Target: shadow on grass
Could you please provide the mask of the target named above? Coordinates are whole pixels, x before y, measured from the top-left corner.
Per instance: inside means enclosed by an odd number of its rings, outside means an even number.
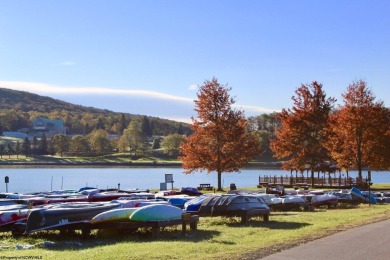
[[[28,245],[33,245],[38,248],[42,248],[47,250],[60,251],[91,248],[122,243],[133,243],[131,244],[150,242],[173,242],[177,241],[184,242],[200,242],[206,240],[210,240],[214,237],[220,235],[220,232],[216,231],[196,230],[188,230],[184,235],[180,228],[169,228],[161,229],[160,234],[156,237],[153,236],[151,230],[147,228],[141,228],[134,232],[109,230],[102,232],[93,231],[89,236],[85,237],[78,231],[65,233],[61,233],[57,231],[43,231],[32,234],[28,236],[24,236],[13,241],[10,235],[3,237],[3,239],[8,239],[7,244]],[[232,243],[228,241],[226,244]],[[16,247],[14,245],[9,247]]]
[[[289,230],[299,229],[311,225],[310,223],[298,222],[289,222],[271,221],[273,220],[267,221],[263,221],[263,217],[254,217],[250,219],[247,223],[241,223],[241,217],[220,217],[222,218],[217,218],[210,220],[209,225],[212,226],[226,226],[230,228],[241,228],[245,227],[258,228],[272,229]],[[280,214],[284,216],[289,215],[292,213]]]
[[[270,217],[275,216],[291,216],[298,215],[298,212],[290,212],[276,211],[272,211],[270,215]]]
[[[262,217],[258,216],[256,217],[252,217],[248,222],[244,223],[241,222],[241,217],[209,217],[207,224],[208,227],[215,226],[223,226],[235,228],[244,228],[242,227],[258,228],[273,229],[288,230],[299,229],[313,224],[302,222],[284,222],[272,220],[272,216],[276,216],[278,215],[283,216],[287,216],[298,215],[298,213],[284,212],[279,213],[272,213],[269,221],[264,221]]]
[[[250,222],[243,224],[245,223],[229,223],[228,226],[231,227],[247,227],[262,228],[271,229],[290,230],[298,229],[311,225],[310,223],[293,222],[289,222],[269,221],[266,222],[262,221],[250,221]]]

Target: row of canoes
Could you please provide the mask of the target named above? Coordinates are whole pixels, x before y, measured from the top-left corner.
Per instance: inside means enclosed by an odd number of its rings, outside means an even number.
[[[361,191],[355,187],[349,190],[346,189],[342,190],[330,190],[326,191],[322,190],[284,190],[283,194],[286,195],[281,196],[273,192],[271,194],[257,191],[229,191],[229,193],[240,194],[249,194],[261,197],[270,208],[276,210],[288,210],[302,208],[307,209],[313,207],[319,207],[323,206],[334,207],[340,203],[347,204],[372,203],[372,204],[381,203],[390,203],[390,192],[375,192]]]
[[[27,234],[35,231],[65,227],[71,228],[80,224],[87,223],[93,225],[104,223],[128,221],[163,221],[181,218],[184,213],[196,214],[205,216],[222,215],[231,215],[231,213],[254,211],[259,215],[268,216],[271,209],[278,210],[290,210],[300,208],[316,207],[325,205],[334,206],[341,202],[354,204],[362,202],[376,203],[378,201],[375,197],[355,189],[329,192],[319,191],[305,191],[299,192],[287,191],[288,195],[282,196],[260,192],[232,190],[227,195],[215,194],[208,194],[197,196],[190,196],[179,192],[167,191],[159,192],[155,194],[143,191],[139,192],[103,191],[83,188],[78,191],[69,191],[31,194],[10,194],[0,201],[0,231],[12,231],[15,225],[19,227],[24,226],[22,231]]]
[[[86,224],[96,225],[103,223],[128,221],[130,222],[167,221],[175,219],[181,219],[183,214],[189,212],[193,214],[200,213],[206,214],[211,213],[215,214],[230,211],[244,211],[254,209],[262,209],[261,214],[269,214],[269,208],[263,200],[252,196],[234,195],[217,195],[217,194],[194,196],[161,192],[155,194],[143,192],[135,193],[126,193],[115,191],[99,191],[95,189],[84,189],[77,192],[69,191],[53,193],[25,194],[11,194],[0,201],[0,231],[12,231],[27,234],[37,231],[50,229],[75,228]],[[196,201],[197,209],[186,209],[186,203],[191,203],[192,199]]]

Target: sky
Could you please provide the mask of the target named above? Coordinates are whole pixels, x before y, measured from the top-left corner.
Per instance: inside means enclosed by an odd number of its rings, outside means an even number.
[[[81,105],[107,109],[112,111],[153,116],[191,123],[191,116],[196,117],[194,102],[199,87],[214,77],[222,84],[231,88],[230,95],[236,100],[236,108],[244,111],[246,116],[254,116],[293,107],[292,97],[301,85],[317,81],[321,83],[328,97],[334,97],[342,105],[342,95],[350,84],[358,80],[365,80],[377,99],[390,106],[390,0],[341,0],[337,1],[289,0],[200,0],[196,1],[158,0],[103,0],[38,0],[32,1],[0,0],[0,87],[31,92]]]

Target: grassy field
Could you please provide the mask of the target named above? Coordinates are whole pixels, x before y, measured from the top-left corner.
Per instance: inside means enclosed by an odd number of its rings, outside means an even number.
[[[261,218],[255,218],[246,224],[240,223],[240,218],[206,217],[201,217],[197,231],[189,231],[183,238],[180,227],[165,228],[158,239],[153,239],[149,230],[140,230],[133,234],[126,234],[95,232],[90,238],[84,239],[78,234],[64,236],[54,231],[37,233],[15,240],[9,233],[0,233],[1,238],[0,247],[0,256],[9,257],[40,256],[44,259],[110,259],[114,258],[119,259],[238,259],[257,259],[275,252],[315,239],[358,226],[390,218],[390,204],[369,206],[361,204],[355,207],[342,207],[335,209],[320,208],[313,211],[303,211],[271,212],[270,222],[263,222]],[[33,249],[19,250],[15,248],[32,245]]]
[[[158,157],[152,156],[144,158],[134,159],[130,158],[130,155],[119,154],[115,154],[103,156],[89,157],[63,156],[47,156],[49,155],[41,156],[27,157],[23,155],[18,156],[14,155],[9,156],[4,154],[0,160],[0,164],[11,166],[14,165],[36,165],[40,164],[57,165],[70,165],[68,166],[77,165],[104,164],[111,166],[120,165],[135,166],[145,164],[152,165],[177,164],[179,167],[182,163],[177,159],[168,158],[164,157]]]

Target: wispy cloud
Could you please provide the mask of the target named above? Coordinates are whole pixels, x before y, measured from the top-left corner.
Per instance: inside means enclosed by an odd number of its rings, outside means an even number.
[[[281,112],[278,110],[272,109],[260,107],[258,106],[253,106],[243,105],[235,104],[237,105],[233,105],[233,107],[244,111],[247,116],[250,115],[257,115],[265,113]]]
[[[164,116],[163,118],[179,122],[187,123],[189,124],[193,123],[192,119],[189,117],[176,117],[168,116]]]
[[[193,99],[189,98],[172,95],[153,91],[139,90],[135,90],[115,89],[99,87],[70,87],[58,86],[44,83],[30,82],[6,81],[0,81],[0,87],[10,88],[11,89],[41,94],[52,94],[83,95],[87,94],[100,95],[117,95],[140,96],[161,99],[169,100],[173,100],[187,102],[193,102]]]
[[[174,101],[177,105],[182,104],[186,104],[185,106],[193,107],[194,103],[194,99],[190,98],[172,95],[154,91],[140,90],[135,90],[115,89],[103,87],[85,87],[63,86],[59,86],[51,84],[36,82],[3,81],[0,81],[0,87],[44,95],[66,96],[67,97],[71,95],[75,96],[80,95],[88,95],[92,97],[95,96],[95,97],[99,96],[99,100],[103,100],[105,96],[113,102],[113,96],[118,98],[127,97],[136,97],[154,99],[159,99],[165,107],[167,103],[161,101]],[[265,113],[279,112],[277,110],[254,106],[235,104],[233,107],[237,109],[244,110],[246,116],[256,116]],[[191,120],[189,118],[172,118],[174,120],[188,122]],[[169,107],[175,107],[173,102]],[[164,116],[164,118],[170,118],[169,116]],[[199,86],[193,85],[197,88]],[[94,104],[88,104],[92,106]],[[177,114],[177,111],[173,114]]]

